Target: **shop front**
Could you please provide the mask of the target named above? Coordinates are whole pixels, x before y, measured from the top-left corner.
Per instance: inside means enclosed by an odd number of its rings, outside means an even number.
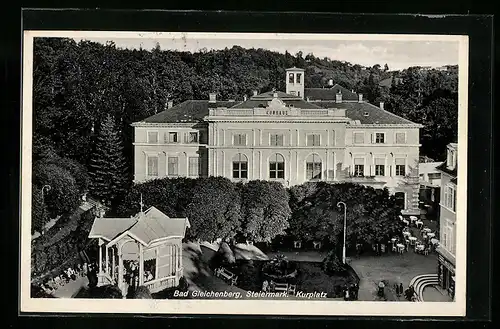
[[[455,267],[453,263],[438,251],[438,272],[439,286],[448,293],[448,294],[454,301],[455,293]]]

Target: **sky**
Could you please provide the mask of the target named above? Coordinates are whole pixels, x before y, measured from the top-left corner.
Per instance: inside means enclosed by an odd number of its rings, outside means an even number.
[[[77,42],[83,39],[103,43],[107,41],[113,41],[119,48],[135,48],[152,49],[158,43],[162,49],[196,52],[204,48],[208,50],[230,48],[235,45],[245,48],[263,48],[283,53],[287,51],[292,54],[302,51],[304,56],[311,53],[320,58],[327,57],[333,60],[345,61],[364,66],[372,66],[376,64],[383,66],[387,63],[390,70],[399,70],[414,66],[427,66],[436,67],[446,65],[458,65],[459,59],[459,41],[438,41],[434,39],[428,40],[341,40],[324,40],[273,38],[228,38],[192,37],[187,34],[182,37],[174,38],[156,37],[118,38],[81,37],[74,38]]]

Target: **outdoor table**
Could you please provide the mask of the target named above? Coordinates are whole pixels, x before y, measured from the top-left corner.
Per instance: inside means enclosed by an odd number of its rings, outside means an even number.
[[[410,242],[413,246],[417,240],[417,238],[412,236],[410,237],[409,238]]]
[[[406,231],[402,233],[404,234],[403,235],[407,236],[411,236],[411,232],[407,231]]]
[[[427,233],[427,235],[430,239],[431,238],[435,237],[435,233]]]
[[[417,244],[415,248],[415,251],[423,251],[425,248],[425,246],[421,244]]]
[[[398,252],[403,253],[403,252],[405,248],[406,247],[402,244],[397,244]]]
[[[410,216],[410,219],[412,223],[417,221],[419,219],[415,216]]]
[[[415,222],[417,223],[415,223],[417,227],[421,227],[423,224],[423,222],[419,220],[417,221]]]
[[[438,244],[439,242],[439,240],[434,238],[429,241],[434,245]]]
[[[396,242],[397,238],[391,238],[391,242],[393,243]]]
[[[425,233],[430,233],[432,230],[429,228],[425,228],[421,231],[427,232]]]

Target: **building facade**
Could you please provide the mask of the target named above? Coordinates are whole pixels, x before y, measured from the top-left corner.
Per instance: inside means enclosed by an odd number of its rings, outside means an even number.
[[[362,95],[333,84],[325,88],[304,88],[304,69],[292,68],[286,71],[286,92],[274,91],[254,94],[239,101],[219,101],[215,94],[210,94],[208,100],[188,100],[133,125],[135,129],[135,181],[140,182],[150,179],[165,177],[176,177],[223,176],[235,181],[259,180],[276,180],[288,187],[309,181],[346,182],[358,183],[379,188],[386,187],[398,197],[407,214],[418,214],[419,177],[418,170],[419,148],[419,130],[421,126],[384,110],[382,102],[379,107],[364,101]]]
[[[438,255],[438,269],[439,285],[448,292],[451,297],[454,298],[455,288],[455,267],[456,237],[456,215],[457,193],[457,155],[458,149],[456,143],[450,143],[447,147],[447,158],[445,162],[437,168],[441,171],[441,190],[440,213],[440,243],[437,249]]]

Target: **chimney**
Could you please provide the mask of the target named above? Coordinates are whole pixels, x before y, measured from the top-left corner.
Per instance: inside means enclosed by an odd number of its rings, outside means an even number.
[[[358,94],[358,102],[363,102],[363,94]]]
[[[310,97],[306,97],[306,101],[309,102],[310,102]]]
[[[257,96],[258,92],[257,90],[253,90],[253,96]]]
[[[384,110],[384,102],[380,102],[380,107],[379,105],[380,109]]]
[[[167,109],[171,109],[173,106],[173,101],[168,101],[167,104]]]
[[[216,101],[216,93],[209,93],[209,103],[215,103]]]
[[[247,95],[244,95],[243,97],[243,101],[247,101]]]
[[[328,82],[328,86],[333,86],[333,79],[329,79]]]
[[[278,96],[278,94],[275,90],[273,93],[273,98],[277,98]]]
[[[336,93],[336,101],[337,103],[341,103],[342,101],[342,93],[339,91],[340,92]]]

